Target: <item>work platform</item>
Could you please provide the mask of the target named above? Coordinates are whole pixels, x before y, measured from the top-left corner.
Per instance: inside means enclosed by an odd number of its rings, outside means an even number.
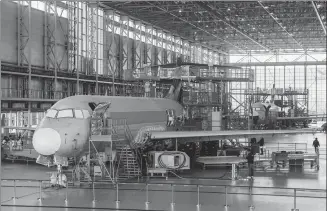
[[[226,172],[226,168],[219,169],[198,170],[187,174],[178,174],[182,179],[169,174],[168,179],[155,179],[144,177],[139,180],[133,179],[125,183],[118,183],[118,197],[119,203],[116,205],[117,191],[112,184],[95,183],[94,192],[90,186],[83,186],[79,188],[69,186],[68,189],[49,189],[47,172],[56,169],[34,164],[19,164],[3,163],[1,177],[8,180],[2,182],[2,210],[41,210],[58,210],[70,207],[77,207],[82,210],[86,207],[90,209],[115,210],[117,205],[119,209],[142,210],[184,210],[225,211],[225,192],[227,188],[227,199],[228,211],[249,210],[248,206],[255,205],[255,210],[276,211],[274,210],[289,211],[294,208],[294,187],[296,194],[296,208],[300,211],[312,210],[319,211],[326,210],[326,136],[322,133],[316,134],[321,144],[320,153],[320,163],[321,167],[319,171],[295,172],[285,171],[284,169],[267,171],[260,169],[255,170],[254,181],[243,179],[232,181],[228,179],[229,173],[222,177]],[[287,142],[298,141],[307,142],[310,146],[314,136],[307,134],[294,136],[279,135],[265,140],[267,148],[276,142]],[[247,178],[247,168],[240,169],[241,178]],[[16,200],[11,199],[15,195],[14,186],[16,184]],[[249,187],[253,187],[252,197],[249,191]],[[315,150],[310,147],[307,152],[311,153]],[[40,187],[40,182],[34,180],[44,180]],[[197,209],[198,199],[201,205]],[[40,194],[43,200],[39,202]],[[42,205],[46,207],[37,208]],[[15,184],[12,179],[16,179]],[[171,207],[172,199],[174,203]],[[150,202],[147,206],[146,202]]]

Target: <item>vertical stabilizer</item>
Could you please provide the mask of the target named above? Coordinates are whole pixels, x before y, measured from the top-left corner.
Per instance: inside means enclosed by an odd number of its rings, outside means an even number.
[[[171,85],[170,89],[168,93],[165,97],[165,98],[177,101],[177,102],[181,103],[182,99],[182,81],[180,80],[174,80],[172,85]]]

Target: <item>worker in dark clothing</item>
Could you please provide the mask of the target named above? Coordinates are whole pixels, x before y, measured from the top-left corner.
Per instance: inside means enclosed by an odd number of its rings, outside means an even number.
[[[313,140],[313,145],[315,149],[315,152],[318,153],[319,153],[319,150],[320,144],[317,138],[315,138],[314,142]]]
[[[248,163],[248,167],[249,173],[248,178],[249,176],[252,180],[253,179],[254,171],[254,155],[252,151],[252,149],[248,154],[246,158]]]
[[[260,154],[263,155],[264,139],[263,137],[262,137],[259,142],[259,144],[261,152]]]

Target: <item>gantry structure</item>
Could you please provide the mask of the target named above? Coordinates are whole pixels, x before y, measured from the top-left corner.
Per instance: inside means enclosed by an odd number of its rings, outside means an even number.
[[[157,1],[153,2],[132,1],[128,2],[104,1],[12,1],[2,0],[0,20],[2,27],[1,41],[2,45],[1,71],[2,83],[2,112],[25,111],[29,117],[35,112],[44,111],[60,98],[79,94],[144,96],[144,84],[149,81],[128,81],[123,77],[127,70],[149,66],[175,63],[179,59],[185,62],[213,65],[222,65],[230,63],[230,55],[243,54],[234,66],[252,66],[242,58],[256,59],[253,54],[268,54],[273,56],[293,52],[309,55],[316,52],[325,52],[326,40],[326,2],[190,2],[186,1],[174,2]],[[242,89],[255,89],[242,82],[229,82],[234,104],[231,109],[235,112],[241,108],[240,113],[246,113],[245,98]],[[321,61],[311,61],[315,65],[325,62]],[[31,125],[33,117],[28,120],[26,125]],[[264,62],[270,62],[269,58]]]

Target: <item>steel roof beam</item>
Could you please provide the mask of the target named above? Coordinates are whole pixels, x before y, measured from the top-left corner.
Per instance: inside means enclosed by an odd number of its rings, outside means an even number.
[[[213,34],[207,30],[197,26],[198,25],[193,24],[187,20],[184,19],[179,17],[176,15],[165,9],[150,2],[146,2],[151,5],[152,5],[161,10],[164,11],[174,17],[194,27],[214,37],[234,47],[244,52],[246,52],[246,51],[238,46],[235,45],[219,37],[214,34]]]
[[[325,35],[327,35],[326,30],[326,28],[321,18],[316,5],[314,1],[311,1],[312,5],[314,9],[318,19],[321,25]]]
[[[136,17],[130,13],[116,8],[114,6],[110,6],[106,4],[102,3],[99,3],[99,6],[103,8],[105,10],[115,10],[120,13],[120,14],[129,16],[131,19],[140,21],[148,25],[153,25],[154,27],[154,28],[162,30],[163,32],[167,32],[171,34],[172,35],[176,35],[183,39],[188,41],[191,43],[197,43],[200,45],[209,49],[225,55],[228,55],[228,52],[208,45],[203,44],[189,38],[183,37],[181,35],[174,33],[171,31],[167,29],[165,29],[159,26],[154,25],[154,24],[141,19],[142,18]]]
[[[270,16],[283,30],[284,31],[289,35],[287,36],[290,36],[295,42],[297,44],[302,48],[305,50],[305,49],[302,44],[297,41],[293,36],[293,35],[288,32],[285,28],[286,27],[283,27],[281,23],[277,21],[277,20],[266,8],[259,0],[258,3]]]
[[[220,16],[220,15],[209,6],[208,7],[208,3],[200,2],[196,2],[201,8],[205,9],[211,14],[215,17],[217,18],[241,34],[246,37],[250,40],[263,48],[268,51],[273,52],[274,52],[274,50],[269,48],[269,47],[259,42],[250,36],[246,33],[244,32],[236,26],[225,19],[221,17]]]

